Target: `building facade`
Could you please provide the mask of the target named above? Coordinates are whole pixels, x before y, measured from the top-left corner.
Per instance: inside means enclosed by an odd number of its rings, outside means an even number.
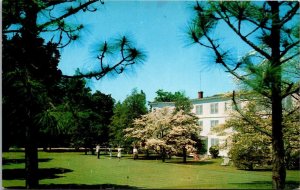
[[[190,100],[193,106],[191,111],[198,117],[198,124],[201,130],[199,132],[200,136],[204,143],[206,148],[206,154],[210,156],[209,148],[214,145],[218,145],[223,147],[219,152],[219,156],[227,157],[228,155],[229,149],[223,149],[229,146],[223,146],[221,145],[226,145],[228,136],[221,136],[212,130],[218,125],[226,124],[225,123],[230,117],[234,109],[233,108],[232,94],[220,94],[208,97],[203,97],[203,92],[198,92],[198,98]],[[300,111],[300,93],[295,93],[283,99],[283,106],[285,110],[297,110],[298,114]],[[151,102],[150,105],[152,110],[159,109],[165,107],[170,107],[170,109],[175,108],[175,102]],[[236,102],[239,109],[243,109],[247,103],[247,99],[239,97],[239,101]],[[235,132],[231,129],[227,129],[223,134],[225,135],[229,135]],[[263,109],[260,111],[265,112]]]
[[[192,111],[198,118],[198,124],[201,130],[199,132],[200,136],[204,143],[207,155],[210,155],[209,148],[214,145],[221,145],[226,142],[226,136],[218,136],[212,129],[218,125],[224,124],[229,117],[230,113],[232,109],[232,100],[230,94],[221,94],[208,97],[203,97],[203,92],[198,92],[198,98],[190,100],[193,105]],[[150,105],[152,110],[160,109],[164,107],[168,107],[172,108],[176,107],[174,102],[151,102]],[[220,150],[219,156],[228,156],[228,150]]]

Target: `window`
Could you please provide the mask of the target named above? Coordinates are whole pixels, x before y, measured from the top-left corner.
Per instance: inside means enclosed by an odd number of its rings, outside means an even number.
[[[220,123],[219,122],[218,120],[211,120],[211,128],[216,126]]]
[[[198,126],[202,127],[203,125],[203,121],[202,120],[198,120],[197,124],[198,122]]]
[[[225,102],[225,106],[224,110],[227,111],[231,110],[231,103],[227,102]]]
[[[202,115],[203,113],[203,105],[196,105],[196,115]]]
[[[219,144],[219,139],[217,138],[211,138],[211,146],[214,146]]]
[[[283,100],[283,107],[287,109],[291,109],[293,106],[293,101],[291,96],[289,96],[284,99]]]
[[[210,104],[211,111],[209,112],[212,114],[217,114],[218,112],[218,103],[214,103]]]

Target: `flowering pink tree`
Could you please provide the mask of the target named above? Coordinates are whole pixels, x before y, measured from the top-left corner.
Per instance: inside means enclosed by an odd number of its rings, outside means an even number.
[[[182,111],[174,112],[174,110],[169,108],[163,108],[154,111],[142,116],[141,118],[134,120],[134,127],[125,129],[126,137],[130,137],[135,139],[135,143],[139,144],[143,147],[148,150],[150,149],[155,151],[161,155],[164,162],[166,155],[173,155],[182,152],[183,156],[184,162],[186,162],[186,153],[196,150],[194,146],[197,142],[191,137],[196,137],[199,135],[200,129],[197,123],[197,118],[193,114]]]

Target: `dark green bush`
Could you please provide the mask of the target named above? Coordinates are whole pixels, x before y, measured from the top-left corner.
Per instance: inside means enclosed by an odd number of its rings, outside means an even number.
[[[219,147],[215,145],[213,147],[212,145],[209,149],[210,155],[211,153],[212,158],[217,158],[219,154]]]
[[[296,151],[292,152],[290,151],[286,151],[286,165],[287,169],[294,170],[299,170],[300,168],[300,151]]]

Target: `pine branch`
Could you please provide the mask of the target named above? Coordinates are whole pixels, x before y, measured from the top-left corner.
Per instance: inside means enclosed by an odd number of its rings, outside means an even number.
[[[286,90],[285,94],[283,96],[282,94],[282,99],[283,99],[288,96],[291,95],[300,91],[300,87],[299,86],[296,88],[292,90],[291,90],[293,86],[293,82]]]
[[[217,48],[219,46],[216,46],[212,39],[206,34],[203,35],[207,38],[207,39],[211,45],[212,48],[217,58],[217,63],[221,63],[226,69],[227,71],[240,80],[244,81],[246,79],[244,78],[243,77],[239,75],[231,69],[228,66],[225,62],[222,55],[221,54]]]
[[[257,27],[246,35],[245,34],[245,38],[246,38],[255,32],[262,27],[258,26]]]
[[[62,20],[72,15],[73,15],[81,10],[85,9],[90,5],[98,1],[99,0],[91,0],[75,8],[70,9],[67,13],[64,14],[59,17],[57,17],[57,18],[43,24],[38,27],[40,31],[44,28],[54,23],[57,23]]]
[[[298,107],[300,106],[296,107],[292,110],[286,113],[285,118],[286,119],[290,116],[292,116],[295,112],[299,112],[300,107]]]
[[[117,63],[112,67],[106,66],[108,67],[102,67],[102,70],[98,72],[92,72],[85,74],[80,73],[79,75],[70,76],[68,75],[62,75],[62,77],[67,78],[93,78],[93,77],[99,80],[109,73],[113,72],[114,71],[116,72],[118,68],[118,67],[123,66],[125,67],[128,65],[124,64],[124,63],[129,56],[125,57],[120,61]],[[124,69],[121,69],[116,73],[121,74],[124,70]],[[101,65],[103,64],[102,62]],[[122,68],[124,67],[120,67]]]
[[[21,32],[21,30],[3,30],[2,33],[17,33]]]
[[[300,55],[300,52],[295,53],[294,55],[292,55],[289,57],[281,61],[281,64],[283,64],[288,61]]]
[[[46,2],[48,3],[43,7],[41,8],[44,9],[45,9],[52,6],[55,6],[62,3],[70,2],[74,2],[74,0],[51,0]]]
[[[281,52],[280,57],[282,57],[287,53],[288,53],[289,50],[298,45],[299,45],[300,41],[300,40],[297,41],[287,46],[284,50],[283,52],[282,50],[282,54]]]
[[[271,134],[260,127],[259,128],[259,123],[255,122],[255,121],[250,119],[249,117],[245,116],[241,110],[240,108],[239,110],[235,97],[235,91],[233,91],[232,100],[234,104],[235,108],[236,111],[241,115],[243,119],[247,122],[256,130],[270,137],[272,136]]]
[[[298,0],[295,4],[295,5],[291,10],[287,12],[285,16],[284,16],[279,24],[282,26],[286,23],[293,18],[294,14],[295,16],[296,14],[299,9],[299,4]]]
[[[260,28],[268,30],[272,30],[270,29],[272,28],[265,26],[265,22],[267,21],[262,21],[259,23],[258,23],[254,20],[248,17],[245,17],[244,19],[253,24]]]
[[[229,17],[226,13],[226,11],[222,12],[221,12],[218,10],[215,11],[218,13],[218,14],[237,35],[246,43],[259,53],[265,57],[269,60],[273,59],[272,58],[268,53],[264,51],[249,40],[243,35],[239,32],[237,28],[235,27],[234,26],[231,22]]]
[[[217,58],[217,63],[219,63],[223,65],[225,67],[226,71],[227,72],[228,72],[234,76],[238,79],[242,81],[246,84],[248,85],[256,91],[261,94],[267,97],[270,97],[270,95],[266,92],[263,91],[263,89],[252,85],[251,83],[247,82],[247,80],[244,76],[238,75],[235,71],[239,65],[242,63],[237,63],[235,68],[234,69],[230,69],[230,68],[226,62],[224,60],[222,56],[222,55],[217,48],[219,47],[217,46],[216,46],[211,38],[206,34],[203,35],[207,38],[207,39],[211,45]]]

